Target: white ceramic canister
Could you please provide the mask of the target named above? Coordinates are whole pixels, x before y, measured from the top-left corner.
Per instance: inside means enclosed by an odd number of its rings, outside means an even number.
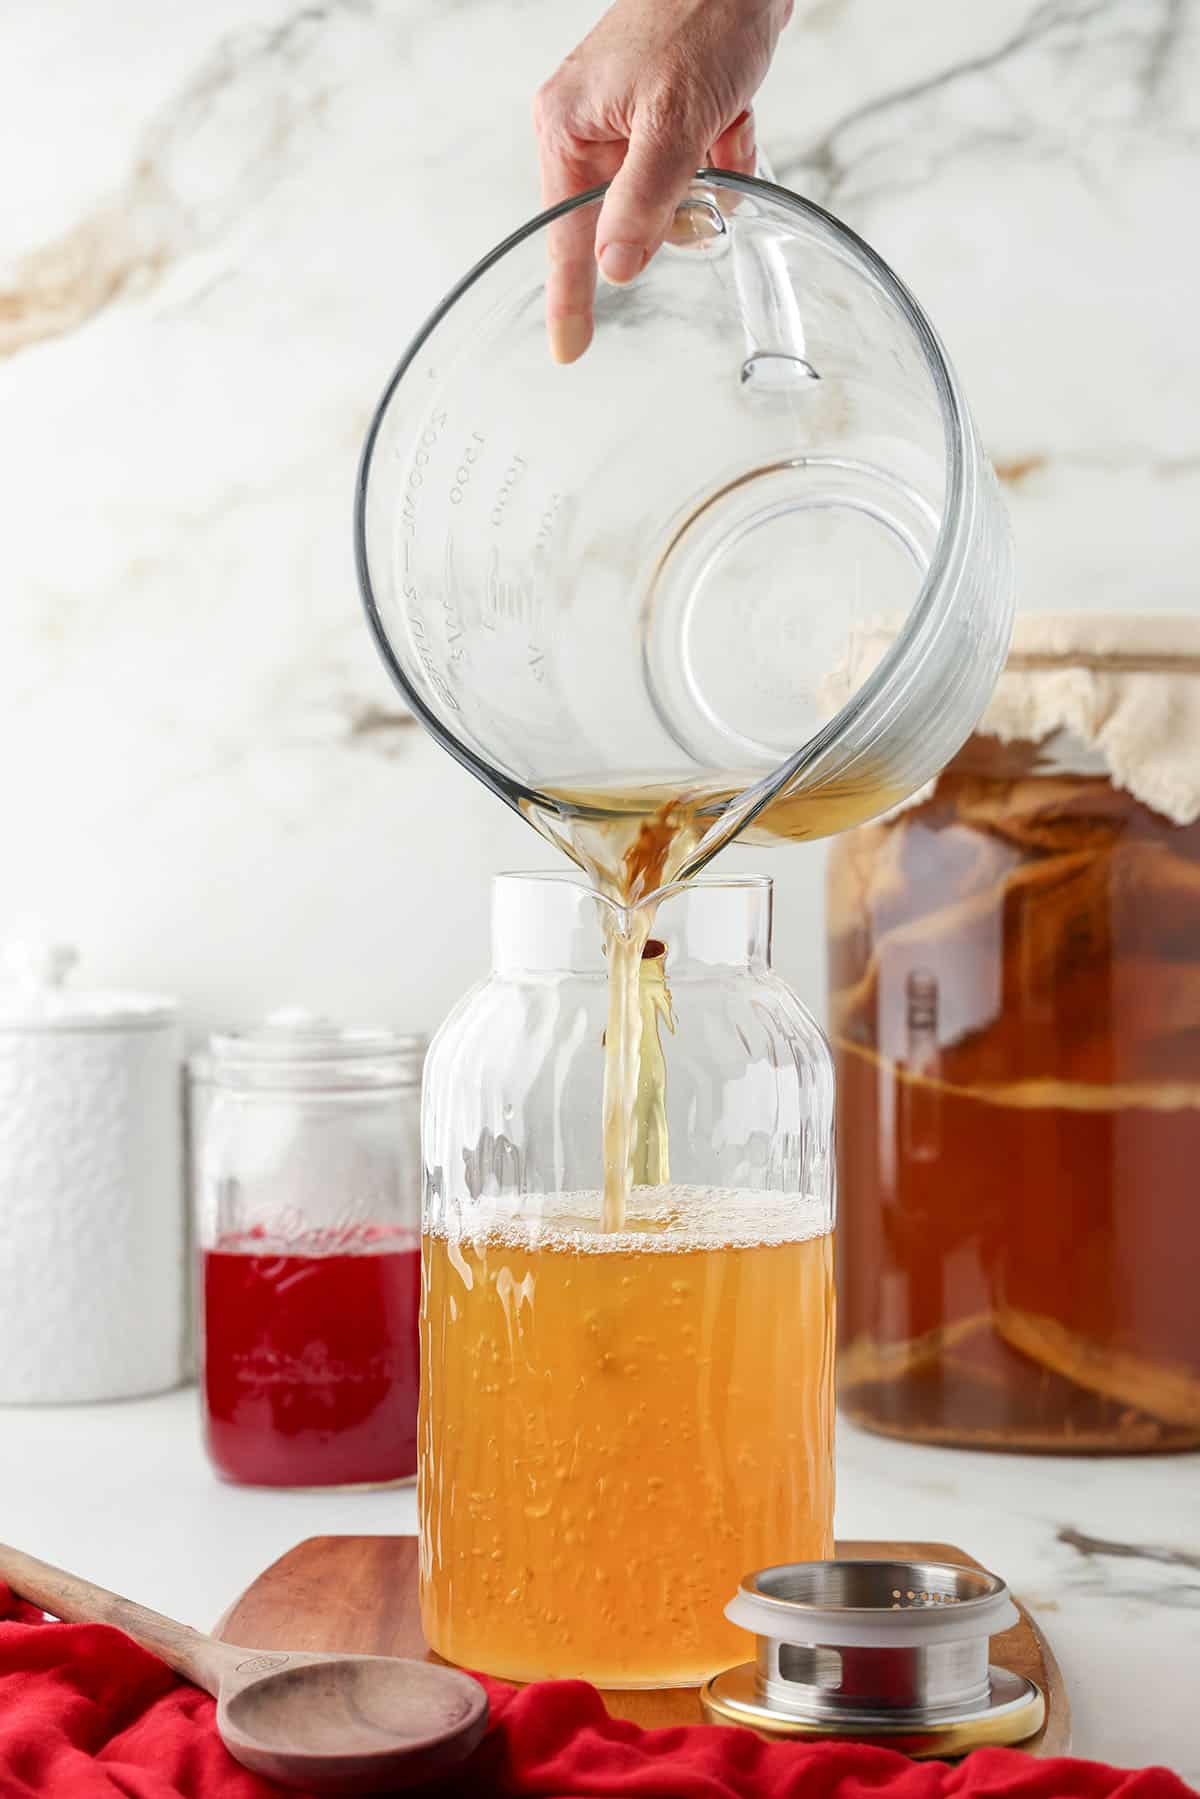
[[[172,1388],[184,1374],[186,1246],[183,1194],[179,1034],[175,1001],[161,996],[76,991],[61,984],[77,956],[66,946],[19,943],[4,952],[13,984],[0,991],[0,1403],[76,1402],[123,1398]]]

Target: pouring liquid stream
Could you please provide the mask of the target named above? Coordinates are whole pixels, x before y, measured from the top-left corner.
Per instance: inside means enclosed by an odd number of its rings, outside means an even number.
[[[671,1012],[660,947],[651,936],[657,906],[664,890],[697,871],[697,853],[727,810],[754,784],[753,777],[686,786],[678,778],[625,787],[553,785],[542,789],[550,805],[526,805],[526,815],[542,835],[565,851],[613,906],[605,911],[603,926],[608,970],[608,1007],[604,1049],[602,1231],[624,1230],[634,1177],[654,1185],[670,1180],[663,1078],[642,1079],[643,1060],[648,1054],[661,1064],[657,1023]],[[767,845],[823,837],[843,830],[886,809],[904,796],[879,765],[778,795],[739,833],[749,842]],[[643,989],[646,981],[659,984],[658,1001]]]

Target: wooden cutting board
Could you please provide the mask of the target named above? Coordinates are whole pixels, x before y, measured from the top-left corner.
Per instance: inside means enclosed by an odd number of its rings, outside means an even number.
[[[417,1541],[415,1537],[326,1536],[303,1541],[260,1575],[224,1616],[216,1633],[224,1641],[251,1648],[343,1651],[423,1657],[429,1654],[421,1628],[417,1590]],[[1041,1731],[1020,1747],[1039,1758],[1070,1751],[1070,1708],[1059,1667],[1035,1620],[1017,1598],[1020,1622],[992,1642],[992,1661],[1036,1682],[1045,1694],[1048,1715]],[[654,1691],[609,1691],[603,1695],[610,1714],[648,1728],[703,1722],[696,1689],[666,1689]],[[844,1557],[942,1560],[967,1566],[980,1566],[970,1555],[943,1543],[839,1542],[838,1553]]]

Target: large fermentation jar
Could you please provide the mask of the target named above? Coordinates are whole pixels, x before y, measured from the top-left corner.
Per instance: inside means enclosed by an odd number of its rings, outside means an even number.
[[[831,1010],[839,1089],[841,1399],[850,1417],[876,1430],[920,1440],[1014,1449],[1153,1450],[1200,1445],[1200,1210],[1195,1199],[1200,1153],[1200,629],[1188,619],[1021,619],[1012,658],[984,724],[924,800],[837,843],[829,884]]]
[[[641,965],[641,1047],[630,1202],[622,1230],[604,1230],[601,1207],[601,1100],[607,989],[600,901],[577,877],[503,876],[494,886],[492,974],[450,1016],[429,1052],[423,1109],[425,1177],[419,1483],[422,1617],[429,1644],[446,1659],[518,1680],[579,1675],[609,1688],[695,1683],[748,1653],[748,1640],[722,1614],[746,1568],[832,1553],[832,1068],[820,1030],[770,966],[770,883],[702,879],[661,903]]]

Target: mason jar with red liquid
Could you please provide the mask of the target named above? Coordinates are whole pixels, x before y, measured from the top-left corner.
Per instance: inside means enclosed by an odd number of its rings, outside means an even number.
[[[301,1011],[276,1013],[255,1033],[214,1037],[193,1066],[193,1159],[197,1207],[199,1370],[206,1449],[220,1477],[265,1487],[346,1487],[402,1483],[415,1478],[420,1274],[419,1096],[425,1039],[384,1030],[343,1030]]]

